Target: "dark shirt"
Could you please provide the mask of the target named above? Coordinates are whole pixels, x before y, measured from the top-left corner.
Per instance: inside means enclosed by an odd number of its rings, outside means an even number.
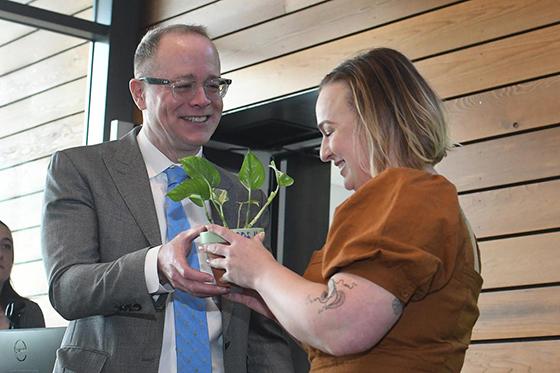
[[[45,327],[45,323],[43,314],[38,304],[26,298],[19,298],[16,300],[8,301],[4,309],[8,311],[8,316],[12,325],[11,327],[16,329],[27,328],[38,328]]]

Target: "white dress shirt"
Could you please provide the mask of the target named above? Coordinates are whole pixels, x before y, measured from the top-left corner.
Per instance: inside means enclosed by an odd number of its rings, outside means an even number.
[[[158,150],[147,138],[144,131],[140,131],[137,137],[138,142],[147,170],[160,229],[162,242],[166,243],[166,221],[164,207],[165,195],[167,191],[167,178],[163,171],[174,163]],[[206,312],[212,359],[212,373],[223,373],[223,353],[222,322],[221,313],[213,298],[206,298]],[[159,373],[176,373],[176,351],[173,297],[169,296],[165,311],[163,339],[159,364]],[[157,246],[149,250],[145,262],[145,269],[146,283],[149,293],[155,295],[174,291],[171,287],[160,285],[157,268],[157,255],[161,246]],[[182,203],[191,227],[199,226],[208,223],[204,211],[189,200],[183,200]],[[206,262],[206,255],[199,252],[196,243],[194,246],[197,250],[201,271],[211,273],[210,268]],[[203,155],[201,150],[197,156]]]

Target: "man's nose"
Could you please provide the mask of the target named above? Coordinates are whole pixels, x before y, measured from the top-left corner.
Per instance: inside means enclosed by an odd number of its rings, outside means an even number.
[[[207,95],[203,85],[196,86],[194,90],[193,95],[190,101],[192,105],[199,106],[206,106],[210,104],[211,102]]]

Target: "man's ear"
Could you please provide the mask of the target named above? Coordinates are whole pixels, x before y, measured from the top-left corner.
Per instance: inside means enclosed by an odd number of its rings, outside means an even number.
[[[135,103],[139,110],[143,110],[146,109],[146,106],[144,94],[144,84],[140,81],[134,78],[129,81],[129,89],[131,93],[133,99]]]

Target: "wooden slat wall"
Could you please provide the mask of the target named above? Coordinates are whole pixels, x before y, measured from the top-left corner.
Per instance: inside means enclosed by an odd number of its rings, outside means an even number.
[[[385,46],[400,50],[411,58],[446,102],[453,140],[464,144],[451,152],[437,169],[457,185],[461,203],[479,238],[483,264],[484,288],[480,298],[481,315],[473,333],[473,343],[467,355],[463,372],[555,372],[560,370],[560,245],[560,53],[560,3],[556,0],[439,0],[397,0],[267,1],[270,10],[263,13],[260,2],[227,0],[213,2],[166,0],[152,3],[146,26],[164,22],[192,22],[207,25],[220,51],[224,74],[234,81],[225,100],[225,110],[232,110],[316,87],[322,76],[342,60],[370,47]]]
[[[216,38],[224,35],[259,23],[277,17],[283,16],[289,13],[297,11],[305,7],[324,1],[325,0],[300,0],[291,2],[287,2],[274,0],[231,0],[226,3],[221,3],[217,2],[200,7],[178,16],[175,16],[161,23],[163,24],[174,23],[180,23],[197,24],[201,18],[209,21],[205,25],[209,30],[211,37]],[[249,12],[245,11],[248,7],[252,10]],[[152,8],[157,4],[151,3]]]
[[[46,278],[43,266],[40,243],[40,227],[42,198],[47,166],[50,155],[57,150],[82,144],[84,136],[84,113],[86,93],[89,44],[83,40],[0,20],[0,132],[0,219],[9,225],[13,232],[15,252],[15,264],[12,274],[12,280],[18,292],[39,302],[45,315],[47,326],[58,326],[67,324],[52,308],[47,297]],[[23,1],[19,2],[92,20],[92,0],[81,0],[62,2],[55,0]]]

